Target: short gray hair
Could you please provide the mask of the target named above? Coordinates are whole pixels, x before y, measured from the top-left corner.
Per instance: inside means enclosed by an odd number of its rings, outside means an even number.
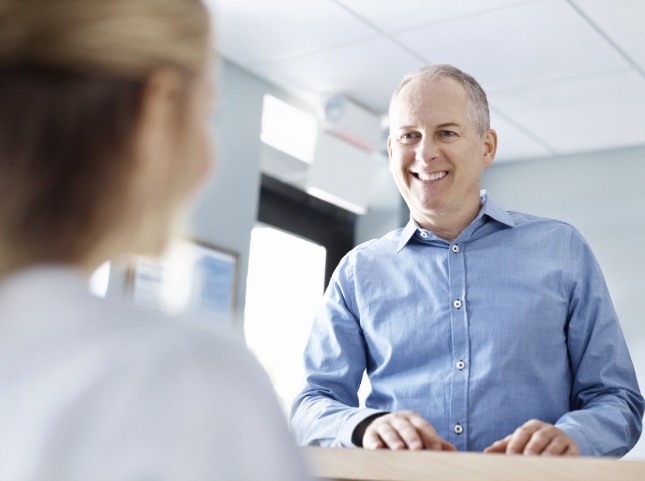
[[[444,78],[451,78],[459,82],[466,91],[469,102],[469,113],[472,120],[478,133],[482,136],[490,129],[490,119],[488,103],[486,94],[482,87],[472,76],[449,64],[435,64],[422,67],[416,71],[405,75],[393,93],[390,102],[389,110],[391,111],[394,103],[398,95],[405,85],[416,80],[430,80]]]

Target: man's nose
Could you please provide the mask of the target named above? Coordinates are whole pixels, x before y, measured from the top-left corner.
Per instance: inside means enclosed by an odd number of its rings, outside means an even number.
[[[416,155],[416,160],[426,163],[432,162],[434,160],[439,156],[438,147],[436,142],[432,137],[422,136],[421,141],[417,144]]]

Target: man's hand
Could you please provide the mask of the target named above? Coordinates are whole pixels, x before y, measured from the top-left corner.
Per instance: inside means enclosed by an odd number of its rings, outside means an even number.
[[[394,450],[420,450],[425,449],[439,451],[456,451],[456,448],[438,435],[430,424],[416,412],[408,411],[400,411],[387,414],[376,418],[366,428],[362,441],[363,447],[367,449],[379,449],[388,448]]]
[[[568,436],[564,432],[552,425],[538,420],[530,420],[515,430],[515,432],[495,442],[483,451],[486,453],[496,453],[538,455],[575,456],[579,456],[579,449],[576,443]]]

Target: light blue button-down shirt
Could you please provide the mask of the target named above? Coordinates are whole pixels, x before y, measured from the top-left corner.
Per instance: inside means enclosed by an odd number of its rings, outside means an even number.
[[[352,431],[364,418],[383,411],[415,410],[429,421],[439,434],[462,451],[480,451],[532,418],[555,424],[577,442],[583,455],[623,455],[634,446],[641,432],[644,405],[632,364],[602,273],[590,249],[577,230],[565,223],[499,209],[482,191],[482,209],[477,217],[451,244],[410,221],[406,227],[354,248],[340,263],[325,294],[324,305],[317,316],[305,353],[306,386],[292,406],[292,428],[300,444],[331,446],[352,446]],[[359,407],[357,393],[365,369],[373,386],[364,407]]]

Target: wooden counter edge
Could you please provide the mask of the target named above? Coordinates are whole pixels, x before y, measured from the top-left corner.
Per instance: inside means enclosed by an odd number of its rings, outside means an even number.
[[[479,453],[456,453],[396,451],[374,451],[352,448],[325,448],[310,447],[302,449],[314,476],[318,478],[330,480],[375,481],[449,481],[458,480],[477,481],[560,481],[576,479],[587,481],[645,481],[645,461],[624,461],[611,458],[596,458],[584,457],[574,458],[486,455]]]

